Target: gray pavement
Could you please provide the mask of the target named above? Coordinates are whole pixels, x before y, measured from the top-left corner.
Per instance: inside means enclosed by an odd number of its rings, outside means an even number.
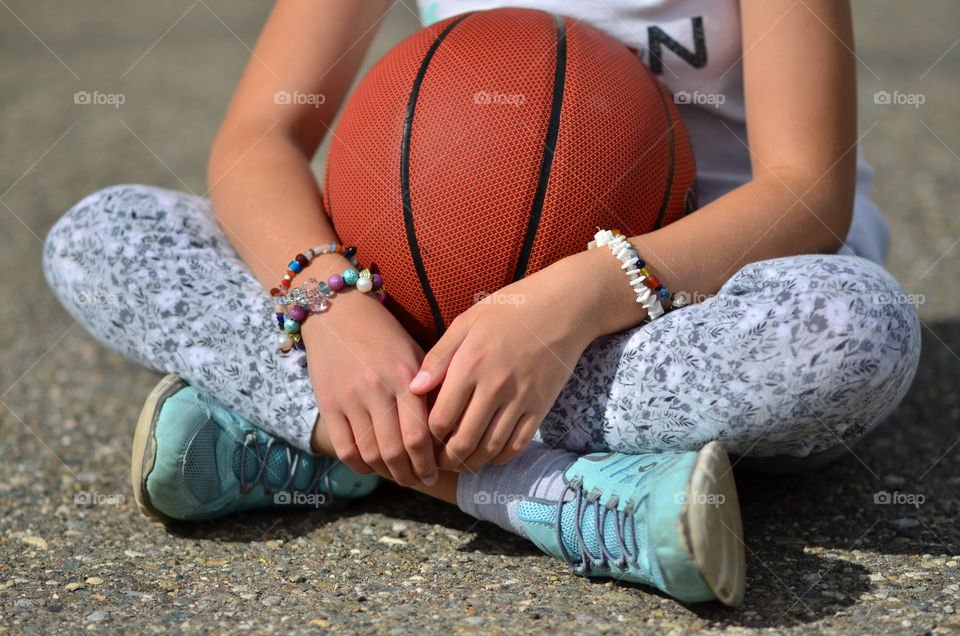
[[[0,272],[2,361],[0,375],[0,632],[188,633],[202,631],[379,633],[383,632],[586,633],[718,631],[786,633],[829,632],[898,633],[960,633],[958,382],[960,374],[959,183],[960,15],[953,0],[857,0],[856,5],[863,146],[879,172],[875,194],[896,233],[889,267],[910,293],[922,295],[924,353],[917,380],[905,402],[886,425],[839,462],[812,475],[762,479],[739,473],[749,570],[746,602],[734,611],[713,605],[685,606],[645,588],[578,579],[524,542],[425,497],[390,486],[344,513],[260,513],[224,522],[165,528],[143,520],[130,500],[127,469],[133,422],[156,377],[98,346],[58,305],[40,274],[41,238],[59,215],[86,193],[114,183],[141,182],[203,193],[207,148],[266,12],[265,4],[210,0],[160,2],[4,0],[0,4]],[[396,7],[371,56],[376,57],[417,24],[408,8]],[[124,94],[122,106],[74,104],[76,91]],[[880,90],[925,96],[921,106],[875,104],[873,94]],[[874,503],[879,491],[923,496],[917,506]],[[93,503],[77,502],[77,493],[88,493]]]

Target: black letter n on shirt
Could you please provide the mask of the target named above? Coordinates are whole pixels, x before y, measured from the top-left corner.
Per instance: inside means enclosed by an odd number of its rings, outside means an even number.
[[[695,68],[701,68],[707,64],[707,57],[702,16],[691,18],[695,51],[691,51],[673,39],[657,26],[648,26],[648,45],[650,56],[649,67],[654,74],[661,74],[663,70],[663,64],[661,54],[663,45],[669,49]]]

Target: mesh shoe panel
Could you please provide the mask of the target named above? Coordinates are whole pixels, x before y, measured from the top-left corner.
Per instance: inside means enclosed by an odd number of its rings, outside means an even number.
[[[216,449],[221,431],[220,427],[212,420],[208,420],[195,434],[188,444],[184,457],[182,472],[183,485],[202,503],[207,503],[217,498],[222,493],[218,471],[214,469],[208,464],[217,457]]]

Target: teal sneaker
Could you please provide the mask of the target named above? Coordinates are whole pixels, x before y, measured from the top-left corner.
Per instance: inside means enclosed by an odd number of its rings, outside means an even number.
[[[567,562],[578,575],[604,577],[651,585],[684,602],[719,600],[730,607],[740,603],[744,590],[745,562],[739,506],[728,455],[719,443],[711,442],[698,452],[660,453],[630,455],[618,453],[592,454],[579,458],[564,473],[566,488],[561,502],[529,499],[518,504],[517,514],[528,537],[543,551]]]
[[[368,495],[380,481],[376,475],[360,476],[339,461],[301,451],[266,433],[234,413],[206,394],[173,375],[167,375],[151,392],[140,415],[134,438],[131,473],[133,490],[138,507],[148,517],[165,522],[215,519],[246,510],[278,506],[329,507],[336,498],[352,499]]]

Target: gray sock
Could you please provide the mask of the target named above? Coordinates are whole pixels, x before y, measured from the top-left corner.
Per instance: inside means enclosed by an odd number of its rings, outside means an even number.
[[[457,487],[457,503],[461,510],[476,518],[492,522],[504,529],[522,536],[526,537],[516,513],[519,502],[530,497],[557,501],[562,497],[564,490],[563,473],[579,456],[561,449],[552,449],[541,442],[533,441],[520,455],[506,465],[501,466],[490,464],[473,473],[465,472],[460,474]]]

